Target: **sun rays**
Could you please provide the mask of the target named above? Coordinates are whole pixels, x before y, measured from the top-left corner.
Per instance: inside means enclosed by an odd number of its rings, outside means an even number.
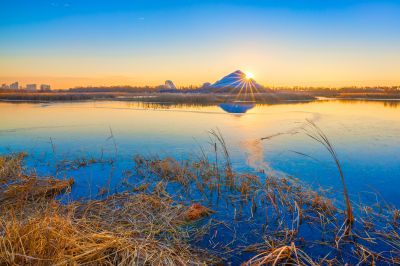
[[[244,77],[248,80],[252,79],[254,77],[253,73],[249,72],[245,72],[246,77]]]
[[[236,77],[234,77],[232,82],[218,89],[224,89],[224,88],[229,90],[229,93],[233,93],[237,91],[236,98],[235,96],[235,101],[243,100],[249,101],[249,97],[251,101],[255,101],[255,93],[259,93],[256,82],[255,82],[253,73],[249,72],[239,72]]]

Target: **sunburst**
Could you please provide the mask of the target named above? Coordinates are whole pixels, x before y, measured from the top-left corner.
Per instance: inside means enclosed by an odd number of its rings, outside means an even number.
[[[254,77],[253,73],[249,72],[246,72],[245,74],[245,78],[248,80],[252,79]]]

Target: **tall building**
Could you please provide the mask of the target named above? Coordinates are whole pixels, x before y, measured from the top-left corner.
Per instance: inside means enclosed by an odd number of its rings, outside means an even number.
[[[12,90],[18,90],[19,88],[19,83],[17,82],[13,82],[15,83],[10,84],[9,88]]]
[[[26,90],[31,91],[36,91],[37,89],[37,85],[35,84],[27,84],[26,86]]]
[[[2,84],[1,89],[9,89],[9,86],[6,84]]]
[[[41,84],[40,87],[40,91],[51,91],[51,86],[46,84]]]

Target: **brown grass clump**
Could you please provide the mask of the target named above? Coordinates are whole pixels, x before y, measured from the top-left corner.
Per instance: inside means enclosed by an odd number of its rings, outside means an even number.
[[[174,158],[168,157],[161,160],[154,160],[148,161],[148,166],[151,172],[161,178],[168,181],[175,181],[185,186],[189,183],[191,178],[193,178],[192,174],[187,168],[183,166],[177,161]]]
[[[195,203],[189,207],[189,208],[186,213],[186,220],[190,221],[194,221],[207,216],[211,214],[212,212],[210,209],[203,206],[199,204]]]
[[[318,194],[314,192],[315,193],[310,193],[310,199],[311,205],[314,210],[333,215],[337,210],[333,205],[331,200]]]
[[[238,185],[238,189],[243,196],[247,196],[249,194],[254,190],[260,187],[261,185],[260,181],[258,176],[247,174],[243,174],[239,176],[238,181],[239,181],[237,185]]]
[[[310,265],[315,266],[319,264],[314,263],[312,259],[305,253],[299,249],[292,242],[290,246],[283,246],[266,251],[259,254],[252,258],[248,261],[242,264],[242,266],[251,266],[272,265]]]
[[[33,201],[44,198],[52,198],[68,189],[70,189],[74,182],[72,178],[68,180],[59,180],[52,178],[44,178],[40,179],[34,176],[27,177],[15,184],[10,185],[0,192],[0,200],[3,201],[3,205],[8,202],[11,203],[16,203],[21,200]]]
[[[14,181],[17,179],[19,179],[22,173],[22,160],[25,158],[26,154],[24,153],[20,153],[14,155],[0,156],[0,185],[6,184],[6,183]]]
[[[51,199],[60,194],[70,189],[75,181],[72,178],[68,180],[59,180],[51,177],[43,178],[39,177],[34,174],[25,174],[22,166],[22,162],[26,154],[22,153],[16,155],[6,156],[0,156],[0,184],[2,185],[0,188],[0,195],[1,209],[9,208],[23,205],[31,202],[35,202],[47,199]]]

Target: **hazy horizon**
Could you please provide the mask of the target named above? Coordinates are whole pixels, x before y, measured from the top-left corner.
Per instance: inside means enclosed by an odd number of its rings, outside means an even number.
[[[107,1],[47,0],[34,2],[26,0],[15,1],[5,0],[0,4],[3,14],[0,19],[0,82],[42,83],[51,84],[54,89],[65,89],[78,86],[111,86],[115,85],[152,86],[163,84],[165,80],[172,80],[177,86],[200,85],[205,82],[213,82],[238,69],[252,72],[259,83],[266,86],[320,86],[331,87],[354,86],[398,86],[400,82],[400,17],[400,2],[392,0],[378,1],[374,0],[326,1],[246,1],[242,0],[226,1],[115,1],[111,3]]]
[[[28,84],[47,84],[51,85],[51,88],[57,90],[66,90],[79,87],[108,87],[119,86],[142,87],[154,87],[164,85],[166,80],[162,80],[158,83],[151,84],[143,83],[136,83],[134,78],[124,77],[111,76],[107,77],[100,77],[96,78],[82,77],[56,77],[58,78],[50,77],[10,77],[4,78],[0,77],[0,84],[10,84],[18,81],[20,86],[24,87]],[[355,87],[359,88],[366,87],[400,87],[400,82],[392,82],[388,81],[384,82],[376,81],[369,82],[363,81],[351,82],[341,81],[343,82],[333,81],[331,83],[319,82],[296,83],[292,84],[260,84],[266,87],[277,88],[293,88],[298,87],[313,88],[311,87],[320,88],[332,88],[337,89],[347,87]],[[175,84],[179,87],[200,87],[207,81],[199,83],[191,84]],[[230,73],[225,73],[221,78]],[[213,83],[218,80],[214,80],[210,82]],[[254,78],[258,81],[257,77]]]

